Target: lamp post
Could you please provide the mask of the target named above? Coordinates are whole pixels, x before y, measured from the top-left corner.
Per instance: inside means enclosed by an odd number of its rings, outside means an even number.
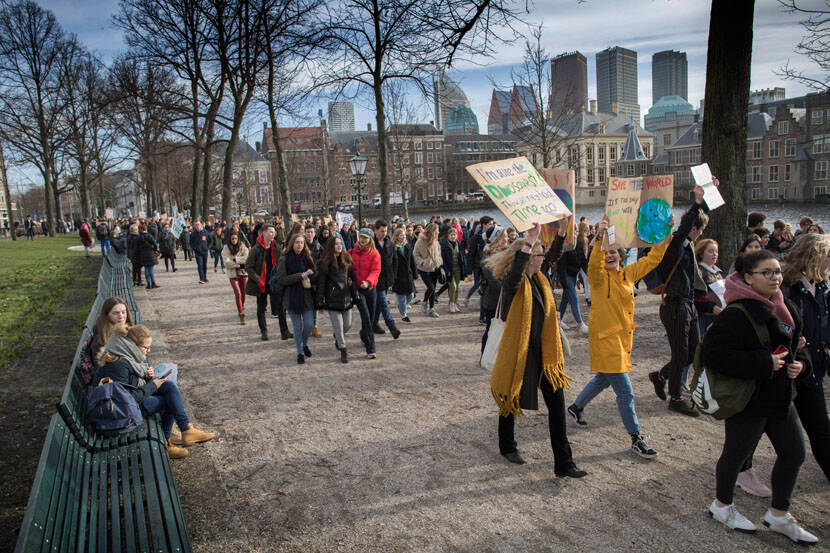
[[[368,158],[362,156],[358,154],[349,160],[349,164],[352,174],[355,179],[355,184],[358,194],[358,228],[362,227],[362,180],[365,174]]]

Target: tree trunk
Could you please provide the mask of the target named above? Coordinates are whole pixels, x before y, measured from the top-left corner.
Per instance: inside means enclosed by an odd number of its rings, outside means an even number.
[[[284,154],[279,139],[279,128],[277,124],[276,116],[275,112],[271,114],[272,134],[275,149],[277,173],[277,193],[275,197],[278,201],[280,216],[284,220],[291,220],[292,212],[292,208],[290,198],[290,187],[287,177],[287,169]]]
[[[203,188],[202,195],[202,218],[206,221],[210,213],[210,206],[212,201],[210,175],[211,177],[212,156],[214,129],[214,121],[209,121],[205,137],[205,152],[203,162],[203,167],[202,184]]]
[[[10,191],[7,175],[4,154],[2,144],[0,144],[0,178],[3,183],[3,190],[5,197],[9,228],[12,240],[15,241],[17,238],[14,225],[15,221],[14,214],[12,208],[12,197]]]
[[[203,154],[201,150],[202,145],[197,137],[194,149],[194,153],[192,173],[192,183],[190,209],[190,216],[192,221],[200,216],[201,210],[201,189],[200,185],[201,163]]]
[[[735,2],[728,0],[713,0],[710,19],[702,144],[702,160],[709,164],[713,174],[720,179],[720,191],[727,205],[711,213],[709,235],[718,241],[721,266],[730,266],[742,241],[746,217],[746,133],[753,33],[754,0]]]
[[[89,200],[87,174],[87,168],[82,162],[79,166],[79,190],[80,200],[82,204],[82,216],[85,218],[89,218],[89,207],[88,209]]]
[[[45,209],[46,209],[47,225],[48,232],[50,236],[54,237],[54,233],[53,188],[50,171],[47,164],[42,172],[44,179]]]
[[[376,112],[376,118],[378,142],[378,169],[380,173],[379,185],[382,213],[382,218],[389,222],[391,215],[389,203],[389,185],[387,171],[387,147],[386,140],[387,136],[385,116],[385,107],[382,92],[382,83],[376,75],[374,85],[374,89]],[[358,198],[359,201],[362,205],[362,198]]]
[[[231,217],[233,194],[233,155],[238,142],[239,132],[239,127],[241,124],[241,117],[240,122],[233,125],[232,130],[225,153],[223,172],[222,199],[221,208],[221,220],[226,221],[230,221]]]

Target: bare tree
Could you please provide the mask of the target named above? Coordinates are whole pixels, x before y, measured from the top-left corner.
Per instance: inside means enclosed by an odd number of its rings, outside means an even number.
[[[18,160],[36,166],[44,181],[45,207],[49,235],[54,236],[53,166],[55,154],[55,139],[62,114],[62,99],[59,93],[61,86],[60,64],[66,49],[66,40],[63,32],[52,13],[41,8],[34,1],[24,0],[0,8],[0,136]]]
[[[720,245],[720,255],[723,265],[727,266],[732,262],[742,240],[746,217],[746,134],[753,33],[754,1],[736,2],[729,0],[712,0],[707,59],[707,66],[702,145],[702,159],[708,163],[720,181],[720,190],[728,207],[713,211],[710,224],[713,236]]]
[[[327,24],[335,54],[320,62],[319,86],[324,87],[336,86],[340,95],[353,84],[357,86],[358,92],[369,91],[374,101],[378,139],[378,162],[380,174],[380,190],[383,218],[390,217],[387,148],[387,127],[384,88],[389,81],[407,81],[420,88],[425,97],[429,96],[429,77],[436,67],[449,67],[457,56],[470,54],[489,55],[496,43],[495,29],[512,26],[517,14],[511,0],[343,0],[336,6],[331,7]]]
[[[417,123],[418,119],[419,108],[415,103],[408,99],[400,83],[390,81],[385,92],[389,123],[388,136],[390,143],[394,145],[391,163],[394,179],[397,183],[402,195],[405,220],[409,218],[408,203],[415,185],[418,181],[410,163],[406,163],[409,153],[404,154],[398,149],[408,136],[406,130],[408,126]]]
[[[808,77],[803,71],[791,66],[788,62],[778,70],[776,74],[790,80],[794,80],[813,90],[822,91],[830,90],[830,0],[824,0],[823,6],[816,2],[808,6],[797,0],[778,0],[785,12],[798,14],[807,17],[801,23],[805,33],[795,50],[798,53],[804,55],[819,67],[824,74],[823,79]]]

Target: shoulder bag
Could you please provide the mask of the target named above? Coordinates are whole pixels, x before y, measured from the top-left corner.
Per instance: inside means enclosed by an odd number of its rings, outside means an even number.
[[[501,315],[502,301],[502,297],[503,291],[500,291],[498,303],[495,316],[491,319],[486,343],[480,359],[480,366],[486,370],[492,371],[494,367],[504,329],[506,323],[502,319]]]

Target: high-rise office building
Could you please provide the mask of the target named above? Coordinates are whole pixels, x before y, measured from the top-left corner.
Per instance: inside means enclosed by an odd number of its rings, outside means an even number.
[[[652,57],[652,104],[656,104],[663,96],[678,96],[688,101],[688,66],[686,53],[669,50],[655,53]]]
[[[619,114],[639,124],[640,116],[640,109],[638,101],[637,62],[637,52],[621,47],[611,47],[596,54],[597,93],[598,107],[599,112],[611,112]]]
[[[460,106],[471,108],[468,98],[458,84],[451,79],[442,69],[439,69],[433,83],[434,91],[435,127],[439,130],[446,132],[447,119],[449,112]]]
[[[328,128],[330,132],[353,132],[355,129],[354,104],[351,102],[329,102],[328,107]]]
[[[560,54],[551,60],[551,85],[550,106],[552,117],[556,117],[562,114],[586,111],[588,107],[587,60],[579,51]]]

